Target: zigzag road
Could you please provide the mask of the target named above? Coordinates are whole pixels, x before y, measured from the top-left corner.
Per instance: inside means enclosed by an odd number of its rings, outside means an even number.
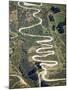
[[[19,28],[19,32],[23,35],[33,37],[42,37],[40,38],[44,37],[46,39],[43,40],[39,40],[35,42],[37,43],[42,46],[41,47],[41,48],[36,49],[36,53],[38,53],[36,55],[32,56],[32,60],[36,62],[41,62],[40,66],[42,67],[43,71],[42,70],[39,74],[39,79],[40,77],[44,80],[50,82],[54,81],[65,80],[65,78],[57,79],[47,79],[46,76],[48,73],[48,71],[46,67],[47,66],[51,68],[52,66],[52,68],[56,66],[57,64],[58,66],[58,61],[57,60],[53,61],[55,60],[48,60],[38,59],[41,58],[45,57],[46,59],[47,56],[54,55],[55,54],[54,50],[48,50],[53,48],[53,45],[47,44],[50,43],[52,40],[53,42],[53,37],[49,36],[38,35],[28,34],[30,33],[26,34],[28,33],[23,33],[23,30],[26,29],[30,28],[34,28],[34,27],[42,24],[42,19],[40,17],[36,16],[39,12],[40,14],[40,9],[38,9],[34,7],[33,8],[31,7],[31,8],[27,6],[36,6],[39,7],[43,5],[41,4],[39,5],[27,3],[24,2],[23,6],[22,4],[21,6],[21,2],[18,2],[18,6],[22,8],[27,9],[35,10],[34,14],[33,12],[33,17],[34,17],[39,20],[39,22],[30,26],[26,27]],[[39,81],[39,86],[41,86],[40,83],[42,81]],[[39,55],[40,54],[42,55]]]

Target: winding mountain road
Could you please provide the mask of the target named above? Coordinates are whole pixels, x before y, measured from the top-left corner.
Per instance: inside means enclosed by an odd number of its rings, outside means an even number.
[[[42,40],[39,40],[35,42],[40,45],[41,45],[41,47],[37,49],[36,48],[36,52],[37,54],[33,56],[32,55],[32,60],[36,62],[41,62],[40,65],[42,68],[44,70],[39,73],[39,79],[40,77],[44,80],[50,82],[54,81],[65,80],[65,78],[60,78],[62,79],[58,78],[60,79],[47,79],[46,76],[48,73],[48,71],[46,67],[47,66],[51,68],[52,66],[52,68],[58,65],[58,61],[57,60],[53,61],[55,60],[48,60],[38,59],[40,58],[44,58],[42,57],[46,58],[48,56],[56,54],[55,53],[55,51],[53,50],[48,50],[53,48],[53,45],[49,44],[49,43],[53,41],[53,37],[49,36],[35,35],[27,33],[29,34],[25,33],[23,33],[24,28],[25,29],[34,28],[34,27],[42,24],[42,19],[40,17],[36,16],[39,12],[40,14],[40,9],[38,9],[34,7],[33,8],[31,7],[31,8],[27,6],[37,6],[38,7],[42,6],[42,3],[39,5],[27,3],[24,2],[22,6],[21,2],[18,2],[18,6],[22,8],[26,9],[30,10],[28,9],[35,10],[34,14],[33,12],[33,17],[34,17],[39,20],[39,22],[30,26],[26,27],[19,28],[19,32],[23,35],[33,37],[42,37],[40,38],[44,37],[46,39]],[[39,55],[40,54],[42,55]]]

